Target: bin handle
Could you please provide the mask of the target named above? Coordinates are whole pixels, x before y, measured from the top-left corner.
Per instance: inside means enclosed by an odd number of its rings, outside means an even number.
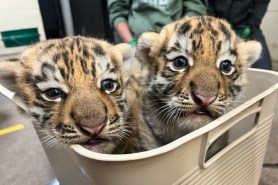
[[[217,160],[221,157],[227,152],[236,146],[236,144],[241,142],[246,139],[250,136],[255,132],[258,125],[258,118],[262,109],[261,105],[263,100],[261,100],[253,104],[240,113],[235,115],[227,120],[222,124],[203,135],[201,149],[199,164],[201,168],[206,168],[208,167]],[[253,128],[247,132],[231,143],[230,143],[223,149],[216,154],[212,158],[207,161],[205,161],[206,156],[208,149],[212,143],[216,140],[231,128],[236,125],[241,121],[246,118],[255,114],[256,114],[255,120],[253,126]]]

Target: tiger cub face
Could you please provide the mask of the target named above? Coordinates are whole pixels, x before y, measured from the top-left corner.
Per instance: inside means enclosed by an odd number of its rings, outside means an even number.
[[[141,74],[145,74],[145,77],[140,77],[145,79],[146,98],[145,105],[146,118],[158,135],[165,134],[161,136],[162,140],[168,137],[177,138],[206,124],[227,112],[229,106],[241,93],[243,86],[246,82],[246,77],[245,70],[255,61],[259,58],[261,50],[261,45],[255,41],[245,41],[239,38],[226,21],[208,16],[200,17],[186,17],[182,19],[165,26],[160,33],[147,32],[142,34],[138,41],[136,57],[141,65],[141,70],[135,74],[136,78]],[[150,115],[151,110],[154,114]]]
[[[129,107],[126,99],[124,90],[126,78],[123,73],[121,67],[124,62],[132,57],[131,52],[132,48],[125,44],[113,46],[103,41],[91,38],[87,38],[79,37],[68,37],[64,39],[44,41],[33,46],[25,51],[20,59],[11,60],[11,61],[0,62],[0,83],[12,91],[16,92],[16,97],[22,107],[27,115],[31,116],[33,120],[47,136],[46,143],[58,145],[62,143],[69,144],[80,144],[90,150],[103,153],[114,153],[132,133],[134,128],[131,122],[125,122],[129,114]]]

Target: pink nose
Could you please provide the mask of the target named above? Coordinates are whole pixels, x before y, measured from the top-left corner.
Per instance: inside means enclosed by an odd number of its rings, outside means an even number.
[[[197,104],[204,105],[206,106],[211,104],[212,103],[216,100],[217,96],[209,96],[209,97],[201,95],[202,94],[197,94],[196,96],[195,94],[195,99],[197,99],[199,100],[195,101]]]
[[[81,128],[85,130],[91,134],[91,135],[95,136],[99,135],[102,131],[104,129],[105,125],[103,122],[102,124],[100,124],[96,126],[86,127],[88,126],[81,126]]]

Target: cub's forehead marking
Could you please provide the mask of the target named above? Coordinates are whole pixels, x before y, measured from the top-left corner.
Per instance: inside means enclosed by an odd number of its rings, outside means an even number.
[[[44,91],[51,88],[58,88],[62,90],[67,93],[68,93],[68,89],[60,73],[60,70],[57,69],[57,66],[46,63],[42,63],[41,68],[41,76],[40,74],[38,79],[37,77],[38,80],[36,84],[38,88],[42,91]]]
[[[168,48],[167,46],[166,53],[166,58],[169,60],[173,60],[178,57],[185,57],[188,61],[190,66],[193,66],[193,60],[189,53],[192,51],[192,40],[190,39],[188,34],[184,35],[174,34],[169,41]]]
[[[66,93],[68,93],[69,92],[67,86],[63,84],[62,83],[57,81],[53,79],[50,79],[44,82],[39,82],[35,85],[41,90],[39,91],[45,91],[49,89],[54,88],[60,89]]]
[[[190,56],[195,50],[202,49],[199,47],[207,47],[208,43],[207,42],[211,43],[210,52],[214,52],[218,59],[215,61],[217,66],[219,66],[221,61],[226,60],[230,60],[232,64],[235,64],[237,56],[237,52],[234,45],[235,37],[233,32],[229,26],[224,22],[218,20],[214,21],[213,19],[208,17],[207,19],[201,18],[188,21],[188,20],[182,23],[178,22],[175,26],[176,34],[173,34],[169,40],[168,45],[166,52],[166,58],[172,60],[179,56],[183,56],[189,59],[189,63],[192,67],[193,63],[193,60],[190,60]]]
[[[219,21],[218,24],[219,24],[219,28],[226,38],[227,40],[231,40],[232,34],[229,28],[227,28],[227,26],[223,24],[223,23]]]
[[[68,44],[64,48],[60,48],[57,46],[57,50],[50,51],[50,49],[57,45],[53,44],[51,44],[44,48],[45,50],[47,47],[47,52],[41,54],[38,59],[39,61],[36,67],[36,74],[38,77],[36,81],[37,87],[42,91],[46,90],[50,88],[58,88],[62,90],[67,93],[69,90],[68,88],[71,76],[74,76],[75,71],[82,70],[84,75],[89,74],[98,79],[97,84],[100,80],[107,79],[118,80],[118,76],[117,69],[118,69],[117,62],[110,56],[108,51],[102,45],[98,43],[91,43],[88,45],[85,43],[82,44],[82,39],[78,39],[76,40],[71,40],[67,42]]]
[[[96,55],[100,55],[101,56],[106,55],[105,51],[104,50],[100,45],[96,44],[96,46],[93,46],[93,51],[94,51]]]
[[[191,28],[191,25],[189,21],[184,22],[180,27],[179,26],[178,32],[177,32],[179,36],[182,35],[186,34]]]

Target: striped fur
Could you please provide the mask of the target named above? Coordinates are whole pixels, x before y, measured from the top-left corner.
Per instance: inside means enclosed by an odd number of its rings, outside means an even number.
[[[132,49],[128,44],[111,45],[104,41],[91,38],[77,36],[61,39],[44,41],[33,46],[25,51],[19,59],[4,62],[0,62],[0,82],[9,89],[16,92],[16,96],[20,101],[25,113],[32,118],[39,131],[42,131],[45,135],[45,144],[51,146],[58,146],[64,144],[80,144],[89,149],[96,152],[107,153],[128,153],[148,150],[156,147],[148,127],[141,124],[142,120],[137,113],[138,108],[133,106],[135,100],[131,100],[128,95],[128,90],[132,90],[127,83],[128,77],[121,67],[132,58]]]
[[[138,41],[135,65],[132,78],[136,79],[137,83],[141,85],[144,90],[144,107],[142,108],[145,120],[152,129],[152,131],[162,146],[203,126],[222,115],[228,111],[232,102],[236,100],[242,92],[243,87],[246,82],[246,76],[245,71],[252,63],[258,59],[261,51],[261,45],[255,41],[245,41],[237,37],[235,33],[227,22],[223,20],[207,16],[186,17],[182,19],[165,26],[160,33],[148,32],[142,34]],[[227,141],[227,134],[224,139],[219,139],[216,149],[210,149],[214,153],[225,145]]]

